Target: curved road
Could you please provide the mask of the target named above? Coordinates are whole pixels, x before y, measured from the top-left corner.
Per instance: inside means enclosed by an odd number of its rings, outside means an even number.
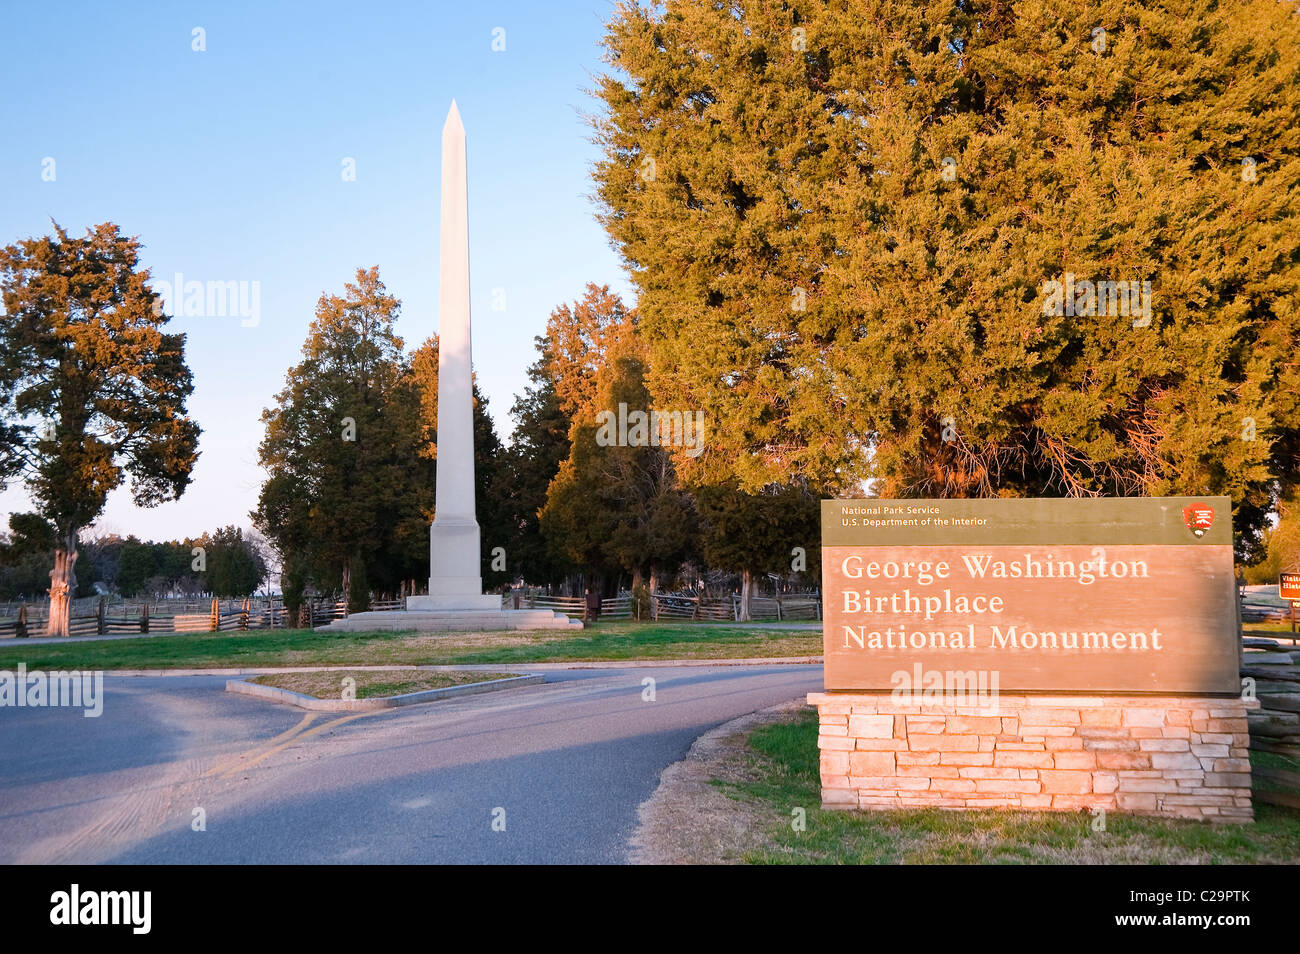
[[[105,677],[104,715],[85,719],[80,710],[0,708],[0,863],[616,863],[625,861],[638,805],[652,793],[662,770],[682,757],[695,738],[721,722],[822,688],[821,665],[757,665],[548,670],[547,684],[396,709],[361,713],[315,713],[224,692],[225,676]],[[645,678],[655,679],[655,701],[643,699]]]

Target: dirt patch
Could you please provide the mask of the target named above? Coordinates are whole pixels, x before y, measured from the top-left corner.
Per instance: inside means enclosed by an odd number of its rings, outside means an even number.
[[[684,759],[664,769],[656,792],[638,808],[639,825],[630,843],[629,861],[634,864],[742,864],[744,852],[765,843],[765,826],[771,821],[760,803],[733,798],[721,790],[712,781],[749,781],[752,777],[746,739],[754,729],[786,719],[790,713],[807,707],[801,698],[756,712],[719,726],[697,739]]]
[[[332,669],[320,671],[280,673],[267,674],[250,680],[255,683],[288,690],[321,699],[341,699],[346,679],[353,679],[357,699],[391,696],[414,692],[513,677],[513,673],[411,670],[387,671]]]

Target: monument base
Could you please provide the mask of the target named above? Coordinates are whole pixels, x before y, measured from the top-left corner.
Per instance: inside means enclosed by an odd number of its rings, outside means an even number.
[[[538,609],[502,610],[500,596],[483,596],[482,600],[490,600],[490,608],[437,608],[416,602],[432,600],[436,603],[446,598],[408,597],[406,610],[358,612],[316,628],[316,632],[365,632],[380,631],[461,632],[527,630],[583,630],[583,622],[550,610]]]
[[[963,704],[907,705],[894,701],[890,693],[823,692],[808,694],[808,704],[818,707],[822,805],[826,809],[1003,808],[1058,811],[1101,810],[1237,823],[1253,821],[1247,714],[1258,702],[1208,696],[1080,696],[1000,695]]]
[[[432,595],[408,597],[406,601],[406,612],[437,612],[454,611],[499,612],[502,608],[502,596],[492,594],[462,594],[460,595]]]

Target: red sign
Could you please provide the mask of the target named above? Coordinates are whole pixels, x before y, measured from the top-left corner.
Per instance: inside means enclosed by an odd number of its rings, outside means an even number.
[[[1188,505],[1183,511],[1184,523],[1197,537],[1201,537],[1214,524],[1214,509],[1202,501]]]
[[[1285,600],[1300,601],[1300,572],[1285,572],[1280,574],[1279,583],[1279,596]]]

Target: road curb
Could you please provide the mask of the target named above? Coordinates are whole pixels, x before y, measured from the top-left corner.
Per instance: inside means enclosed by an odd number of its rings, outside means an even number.
[[[225,687],[228,692],[253,696],[314,711],[368,711],[431,702],[454,696],[469,695],[544,683],[546,678],[538,673],[510,678],[420,691],[394,696],[363,699],[320,699],[281,688],[262,685],[239,679],[228,680]]]

